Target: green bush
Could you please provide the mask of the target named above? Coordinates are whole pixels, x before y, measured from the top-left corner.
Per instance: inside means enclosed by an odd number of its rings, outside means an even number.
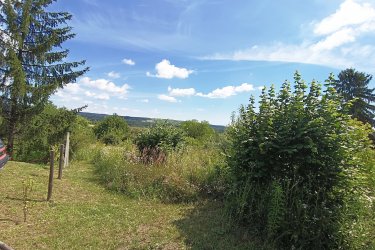
[[[198,122],[197,120],[188,120],[190,121],[186,121],[182,122],[180,126],[187,136],[198,140],[202,140],[207,139],[210,137],[214,136],[215,132],[214,130],[207,121]]]
[[[184,140],[184,134],[182,130],[170,123],[166,121],[158,121],[150,127],[151,128],[139,134],[139,135],[135,140],[138,149],[145,164],[146,163],[153,163],[157,162],[162,163],[166,160],[166,156],[168,151],[176,149]]]
[[[93,150],[95,151],[96,139],[95,135],[93,131],[93,128],[89,121],[81,116],[77,116],[75,122],[71,125],[70,148],[70,152],[72,157],[71,158],[75,160],[90,160],[95,154]]]
[[[116,114],[109,116],[106,117],[102,120],[98,122],[94,128],[94,132],[98,139],[102,140],[105,144],[110,145],[117,145],[119,144],[126,139],[127,139],[129,132],[129,127],[124,118],[121,117]]]
[[[332,86],[335,80],[332,75],[326,82],[324,94],[321,94],[321,86],[313,80],[309,89],[298,73],[294,76],[295,84],[293,93],[288,82],[284,83],[279,93],[276,94],[273,85],[268,92],[264,89],[260,98],[259,111],[255,112],[255,103],[252,97],[248,106],[240,108],[238,117],[234,117],[232,124],[228,131],[231,141],[227,157],[232,175],[232,185],[227,197],[227,204],[230,214],[237,222],[249,225],[254,233],[266,242],[270,242],[279,248],[292,249],[334,249],[343,247],[343,239],[348,239],[343,231],[344,205],[348,205],[348,210],[354,203],[347,203],[351,193],[350,185],[358,176],[358,171],[367,176],[362,170],[369,168],[358,155],[365,150],[369,150],[368,128],[359,124],[354,125],[340,99]],[[363,194],[363,190],[358,190],[358,194]]]
[[[68,110],[64,108],[56,108],[52,103],[46,105],[42,113],[33,117],[31,120],[20,129],[20,133],[17,138],[16,151],[14,157],[17,161],[36,162],[48,162],[50,149],[53,147],[57,148],[59,144],[63,143],[67,132],[71,130],[77,118],[76,111]]]
[[[104,147],[95,157],[94,165],[98,175],[106,186],[111,189],[124,193],[132,197],[144,197],[158,199],[165,202],[183,202],[194,201],[200,196],[210,196],[219,197],[225,190],[227,183],[226,177],[227,173],[225,166],[225,159],[217,148],[203,149],[195,147],[184,147],[177,151],[170,151],[166,160],[163,164],[152,165],[146,164],[137,156],[137,147],[129,142],[121,147]]]
[[[363,140],[371,129],[369,125],[367,125],[367,130],[362,128],[364,127],[360,121],[352,121],[348,124],[352,127],[352,133],[350,133],[350,140],[356,144],[352,145],[359,148],[355,151],[350,153],[351,164],[357,165],[355,168],[346,169],[346,173],[350,178],[347,183],[347,187],[348,192],[346,193],[343,205],[343,215],[341,219],[341,231],[343,232],[344,236],[341,243],[345,248],[352,249],[375,249],[375,236],[373,232],[375,231],[375,153],[374,149],[370,147],[370,141]],[[362,145],[367,143],[367,146]]]

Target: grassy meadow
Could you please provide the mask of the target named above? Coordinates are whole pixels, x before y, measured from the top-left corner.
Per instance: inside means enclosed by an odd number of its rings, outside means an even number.
[[[0,240],[16,249],[260,249],[242,230],[235,230],[223,219],[223,202],[210,199],[202,199],[198,201],[186,203],[166,203],[156,199],[132,198],[117,192],[108,189],[100,183],[100,176],[96,174],[92,165],[84,162],[75,162],[64,171],[63,180],[54,180],[54,189],[51,203],[46,201],[49,170],[47,166],[15,162],[9,162],[4,170],[0,172]],[[26,223],[24,219],[24,208],[25,200],[23,196],[23,191],[25,180],[32,180],[32,190],[26,199],[28,208]]]

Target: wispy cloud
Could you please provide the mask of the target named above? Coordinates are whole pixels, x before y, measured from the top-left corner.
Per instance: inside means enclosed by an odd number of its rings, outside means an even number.
[[[120,78],[121,74],[120,76],[120,73],[114,71],[110,71],[112,72],[107,73],[107,76],[114,79]]]
[[[218,98],[227,98],[238,94],[244,92],[249,92],[254,90],[254,86],[252,84],[244,83],[240,84],[242,85],[236,86],[224,86],[226,87],[216,89],[209,93],[208,94],[198,93],[195,95],[202,97],[213,98],[211,99]]]
[[[141,99],[140,102],[147,103],[149,103],[149,99]]]
[[[189,70],[185,68],[181,68],[177,67],[176,66],[171,64],[169,60],[165,59],[164,58],[161,62],[157,63],[155,67],[156,73],[155,75],[149,72],[146,73],[147,76],[167,79],[178,78],[184,79],[188,78],[191,73],[193,73],[193,70]]]
[[[104,7],[100,4],[101,9],[92,9],[83,11],[72,20],[72,24],[77,34],[77,40],[92,43],[104,44],[106,46],[118,46],[140,48],[147,50],[155,50],[166,51],[172,48],[181,47],[182,45],[191,44],[191,39],[189,39],[189,34],[186,34],[177,27],[180,20],[184,7],[168,5],[167,9],[164,4],[156,2],[148,2],[144,4],[130,1],[115,1],[110,4],[105,4],[102,0]],[[189,1],[182,4],[189,6]],[[97,34],[105,34],[98,37]],[[85,0],[87,3],[91,0]]]
[[[90,97],[100,100],[109,100],[110,98],[111,97],[107,94],[103,93],[97,93],[89,91],[85,91],[85,95],[88,97]]]
[[[345,0],[334,13],[320,20],[311,22],[310,27],[313,37],[307,37],[300,43],[295,44],[278,42],[266,45],[255,45],[249,48],[240,50],[230,53],[218,53],[211,55],[202,57],[202,59],[211,60],[249,60],[290,62],[305,63],[321,65],[338,68],[347,67],[358,67],[365,70],[370,69],[374,72],[375,64],[375,45],[372,43],[366,43],[366,39],[361,38],[375,38],[375,7],[368,2],[364,2],[356,0]]]
[[[169,102],[174,103],[178,102],[178,100],[174,97],[163,94],[159,94],[161,95],[158,95],[158,99],[160,100]]]
[[[122,60],[122,64],[123,62],[124,64],[132,66],[136,64],[135,63],[132,59],[128,59],[126,58]]]
[[[194,96],[196,93],[195,89],[193,88],[179,89],[181,88],[174,88],[168,87],[168,91],[170,96],[178,96],[182,97],[187,96]]]
[[[253,84],[245,83],[241,83],[243,84],[237,86],[233,86],[231,85],[220,88],[218,88],[206,94],[199,92],[198,92],[193,88],[186,88],[184,89],[168,87],[168,95],[163,94],[158,96],[159,99],[172,102],[176,102],[180,101],[175,98],[176,97],[183,97],[196,96],[214,99],[220,98],[224,99],[241,93],[248,92],[256,90],[261,89],[260,87],[254,88]]]

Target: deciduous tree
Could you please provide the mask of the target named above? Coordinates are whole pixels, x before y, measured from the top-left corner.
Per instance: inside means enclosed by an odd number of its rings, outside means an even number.
[[[185,121],[181,123],[181,127],[185,132],[187,136],[197,139],[203,139],[208,137],[214,135],[215,131],[214,130],[207,121],[204,121],[200,122],[196,120],[188,120],[190,121]]]
[[[105,117],[102,121],[98,122],[94,129],[94,132],[98,139],[101,139],[104,143],[109,144],[118,144],[122,142],[128,136],[129,128],[128,124],[127,123],[123,117],[116,115],[118,114],[113,114],[113,115]]]

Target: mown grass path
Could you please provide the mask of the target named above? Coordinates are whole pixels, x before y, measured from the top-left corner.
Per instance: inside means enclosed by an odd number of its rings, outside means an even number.
[[[100,184],[93,171],[92,166],[86,163],[74,163],[64,171],[63,180],[54,179],[54,190],[51,202],[46,202],[49,169],[45,167],[26,163],[9,162],[4,170],[0,171],[0,240],[16,249],[242,249],[253,248],[246,236],[239,233],[233,233],[222,218],[222,203],[212,201],[204,201],[192,204],[165,204],[158,201],[129,198],[122,194],[110,191]],[[23,180],[33,179],[33,189],[28,198],[28,221],[24,222]]]

